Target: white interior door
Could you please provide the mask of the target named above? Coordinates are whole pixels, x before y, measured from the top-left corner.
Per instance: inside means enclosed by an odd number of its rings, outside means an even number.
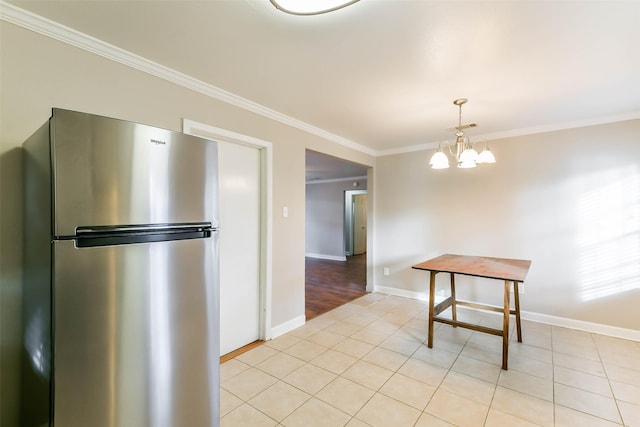
[[[260,246],[261,154],[258,148],[227,142],[218,142],[219,158],[220,226],[220,354],[223,355],[259,339],[260,333],[260,319],[259,315],[260,297]]]
[[[353,213],[354,217],[353,226],[353,255],[365,254],[367,245],[366,242],[367,232],[366,228],[367,220],[367,214],[366,210],[367,200],[367,194],[353,195]]]

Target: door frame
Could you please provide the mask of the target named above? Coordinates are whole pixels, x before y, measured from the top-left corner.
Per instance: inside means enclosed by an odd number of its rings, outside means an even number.
[[[345,255],[349,256],[353,255],[354,249],[354,244],[353,213],[353,196],[364,194],[368,194],[368,190],[344,190],[345,197],[344,204],[344,241]],[[369,214],[367,205],[367,218]],[[367,229],[367,240],[369,237]]]
[[[258,149],[260,153],[261,170],[260,205],[260,252],[259,283],[259,340],[269,340],[272,336],[271,326],[272,294],[272,222],[273,147],[272,143],[267,141],[209,125],[184,118],[183,123],[183,133],[217,141],[243,145]]]

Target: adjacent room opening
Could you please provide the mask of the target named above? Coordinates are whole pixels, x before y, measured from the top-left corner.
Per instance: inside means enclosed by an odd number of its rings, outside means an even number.
[[[305,310],[306,320],[313,318],[361,296],[366,293],[367,189],[367,167],[348,161],[309,150],[306,151],[306,219]]]

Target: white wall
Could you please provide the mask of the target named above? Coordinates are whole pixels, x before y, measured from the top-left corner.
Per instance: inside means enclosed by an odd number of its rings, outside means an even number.
[[[640,331],[640,184],[640,120],[623,122],[493,141],[490,145],[499,162],[469,170],[451,169],[438,171],[429,169],[427,164],[432,152],[410,153],[378,158],[375,173],[375,284],[420,293],[426,293],[428,281],[427,273],[411,269],[411,265],[443,253],[448,253],[529,259],[532,263],[521,300],[522,310]],[[500,286],[488,280],[460,278],[459,297],[501,305]],[[390,267],[390,276],[382,276],[383,267]],[[439,275],[443,284],[447,277]]]
[[[268,141],[273,142],[273,230],[272,327],[304,316],[304,253],[305,201],[305,150],[311,149],[372,167],[375,161],[372,157],[236,107],[101,57],[2,21],[0,27],[0,216],[0,426],[17,426],[21,340],[22,232],[22,190],[21,143],[50,117],[52,107],[56,107],[88,112],[181,131],[183,117]],[[281,212],[283,206],[289,206],[289,218],[274,213]]]
[[[323,182],[306,184],[306,253],[321,256],[340,258],[344,258],[345,254],[344,235],[344,206],[345,190],[367,190],[367,181],[362,179],[354,179],[346,181]],[[358,187],[353,187],[354,182],[358,183]]]

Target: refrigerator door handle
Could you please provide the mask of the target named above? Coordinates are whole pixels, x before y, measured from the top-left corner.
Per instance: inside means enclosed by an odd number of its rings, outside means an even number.
[[[76,230],[76,236],[63,237],[58,240],[75,240],[75,247],[82,248],[121,245],[139,243],[147,243],[180,240],[208,238],[216,229],[211,226],[211,223],[189,223],[187,224],[164,224],[140,225],[79,227]]]
[[[215,230],[211,222],[203,222],[201,223],[189,223],[167,224],[148,224],[128,225],[106,226],[82,226],[76,228],[76,236],[103,234],[126,233],[181,232],[196,230]]]

